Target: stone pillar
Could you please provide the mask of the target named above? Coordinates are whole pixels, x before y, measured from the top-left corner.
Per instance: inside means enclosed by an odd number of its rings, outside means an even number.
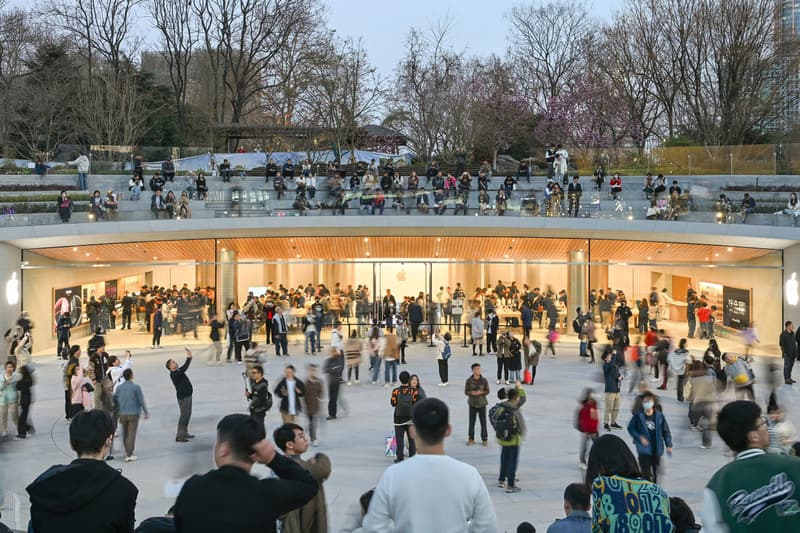
[[[569,308],[567,310],[568,328],[571,332],[570,325],[575,316],[575,310],[578,306],[585,312],[587,308],[588,294],[588,281],[587,277],[588,271],[586,263],[586,253],[582,251],[572,251],[568,253],[568,270],[567,274],[568,284],[567,292]]]
[[[217,275],[216,284],[217,306],[217,314],[222,313],[230,302],[239,302],[237,291],[238,276],[237,273],[237,256],[235,251],[231,250],[217,251]]]

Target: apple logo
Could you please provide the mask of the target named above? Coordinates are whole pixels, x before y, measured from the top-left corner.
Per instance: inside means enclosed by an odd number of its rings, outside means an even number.
[[[17,274],[15,271],[12,275],[11,279],[9,279],[6,285],[6,295],[7,301],[9,305],[14,305],[18,304],[20,296],[19,286],[19,282],[17,278]]]
[[[396,277],[398,281],[403,282],[406,280],[406,272],[403,270],[401,270],[397,272]]]
[[[797,273],[793,272],[790,279],[786,281],[785,287],[786,297],[787,303],[792,306],[796,306],[800,300],[800,295],[798,292],[798,286]]]

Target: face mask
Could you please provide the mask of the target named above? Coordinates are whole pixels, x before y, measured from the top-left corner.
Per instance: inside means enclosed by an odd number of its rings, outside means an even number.
[[[645,402],[642,404],[644,409],[647,410],[651,409],[654,407],[654,403],[652,402]]]

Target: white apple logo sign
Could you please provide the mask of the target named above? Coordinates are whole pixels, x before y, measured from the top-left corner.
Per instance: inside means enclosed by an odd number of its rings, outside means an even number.
[[[6,285],[6,298],[9,305],[16,305],[19,301],[20,295],[19,286],[19,282],[17,278],[17,274],[15,271],[12,275],[11,279],[9,279]]]
[[[787,303],[792,306],[796,306],[800,300],[800,295],[798,292],[798,286],[797,273],[793,272],[790,279],[786,281],[785,287],[786,297]]]

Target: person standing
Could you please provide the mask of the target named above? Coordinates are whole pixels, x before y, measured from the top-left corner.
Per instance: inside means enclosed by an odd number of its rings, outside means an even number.
[[[525,368],[530,371],[530,385],[533,385],[536,377],[537,369],[542,351],[542,346],[540,342],[531,339],[527,337],[524,337],[522,343],[523,352],[524,356]]]
[[[389,531],[417,532],[430,531],[451,531],[457,523],[465,531],[469,523],[472,531],[487,533],[497,533],[496,515],[485,484],[479,472],[472,466],[445,455],[444,439],[451,434],[452,429],[449,423],[449,410],[445,403],[435,398],[427,398],[416,405],[412,413],[411,435],[417,443],[418,453],[412,458],[385,470],[376,488],[363,521],[365,533],[383,533]]]
[[[216,313],[213,313],[209,322],[210,330],[210,339],[212,342],[212,347],[214,350],[214,359],[212,359],[212,355],[210,351],[209,352],[208,364],[209,366],[222,364],[221,358],[222,350],[222,344],[221,342],[222,336],[221,332],[225,330],[225,326],[224,322],[220,321]]]
[[[399,314],[396,323],[396,331],[399,342],[400,358],[400,364],[407,364],[406,359],[406,352],[409,336],[409,331],[405,321],[402,317],[403,316]]]
[[[484,322],[480,316],[480,312],[476,311],[470,322],[470,328],[472,344],[472,356],[483,356],[484,333],[485,331]],[[479,353],[476,354],[476,345]]]
[[[27,364],[19,367],[18,371],[20,378],[16,385],[19,398],[19,416],[17,422],[17,438],[22,439],[26,438],[27,434],[36,432],[29,418],[30,407],[32,403],[32,389],[35,382],[33,375],[33,365]]]
[[[795,360],[798,358],[798,344],[794,332],[794,327],[792,321],[786,321],[784,331],[780,334],[779,342],[784,363],[783,369],[784,383],[790,386],[796,382],[791,376]]]
[[[307,471],[289,458],[277,453],[272,443],[265,439],[265,433],[255,420],[244,414],[232,414],[223,418],[217,426],[217,436],[214,448],[214,460],[218,468],[205,474],[192,476],[184,484],[174,506],[175,528],[176,533],[255,532],[275,533],[278,518],[310,501],[318,491],[318,484]],[[251,469],[256,462],[267,465],[277,476],[259,480],[251,475]]]
[[[8,434],[8,420],[9,417],[19,433],[20,431],[18,424],[18,403],[19,397],[17,387],[17,383],[21,380],[21,375],[16,372],[16,364],[12,361],[7,361],[4,366],[4,371],[0,378],[0,437],[5,438]]]
[[[94,406],[105,410],[110,413],[112,412],[112,406],[113,384],[108,372],[111,366],[111,362],[104,345],[99,345],[89,359],[89,371],[94,388]]]
[[[383,352],[384,366],[384,377],[385,387],[389,387],[389,380],[391,374],[391,386],[394,387],[397,381],[397,371],[399,355],[399,343],[397,335],[390,329],[384,338],[384,348]]]
[[[131,329],[130,325],[131,323],[132,309],[134,304],[134,300],[127,290],[121,301],[122,312],[121,319],[121,330],[127,329],[129,330]]]
[[[356,329],[350,331],[350,335],[344,347],[344,351],[347,368],[347,385],[349,386],[353,383],[351,379],[353,372],[355,376],[355,383],[359,384],[359,371],[362,354],[362,344],[358,337]]]
[[[800,460],[792,456],[766,453],[770,440],[766,421],[759,406],[751,401],[738,400],[727,404],[720,411],[717,418],[717,430],[720,436],[735,454],[735,459],[721,468],[711,477],[704,491],[702,513],[703,531],[739,533],[752,532],[779,532],[800,531],[800,512],[798,508],[796,487],[800,486]]]
[[[500,470],[497,486],[506,489],[506,493],[516,493],[522,490],[515,482],[520,448],[526,429],[524,418],[519,409],[526,401],[526,394],[518,380],[514,388],[509,388],[506,394],[507,400],[499,404],[491,416],[496,432],[497,441],[501,447]]]
[[[163,318],[162,310],[160,305],[155,306],[155,311],[153,315],[152,324],[153,332],[151,349],[155,349],[156,347],[161,348],[160,342],[162,334]]]
[[[440,380],[439,386],[444,387],[448,386],[449,372],[448,365],[452,350],[450,344],[452,338],[450,332],[446,332],[443,337],[440,335],[440,331],[437,329],[433,337],[433,341],[437,348],[436,350],[436,354],[438,369]]]
[[[90,167],[90,161],[88,157],[85,153],[81,152],[75,160],[69,162],[68,164],[77,166],[79,186],[80,190],[86,191],[88,188],[87,178]]]
[[[413,457],[416,453],[416,448],[415,443],[409,431],[411,424],[413,408],[418,399],[418,390],[410,385],[410,374],[406,371],[402,371],[399,377],[400,381],[400,385],[393,390],[390,400],[390,403],[394,409],[393,422],[394,420],[396,447],[397,452],[396,455],[395,464],[404,461],[404,439],[408,437],[408,456]]]
[[[64,355],[65,350],[69,350],[69,343],[71,335],[71,326],[72,328],[71,319],[69,313],[63,313],[59,318],[57,326],[57,336],[58,340],[57,347],[57,357],[66,358]]]
[[[332,420],[337,419],[339,391],[343,375],[345,362],[343,353],[335,350],[331,349],[330,357],[325,361],[324,371],[328,378],[328,415],[325,420]],[[352,339],[348,339],[349,344]],[[360,348],[359,350],[359,358],[360,356]]]
[[[316,355],[317,343],[317,334],[318,336],[316,321],[313,316],[311,308],[302,319],[302,329],[305,338],[304,347],[304,353],[309,355],[309,342],[311,346],[311,355]]]
[[[272,320],[272,325],[273,341],[275,345],[276,354],[277,358],[281,356],[281,351],[283,352],[283,356],[289,356],[288,351],[288,343],[287,336],[288,330],[282,307],[276,304],[275,313]]]
[[[577,418],[578,425],[577,429],[581,432],[581,442],[579,454],[579,466],[584,469],[587,468],[587,459],[590,448],[589,443],[594,443],[598,437],[599,418],[598,414],[597,403],[592,396],[592,388],[587,388],[584,392],[583,396],[580,402]]]
[[[687,372],[687,364],[691,364],[693,360],[691,355],[686,348],[687,344],[687,338],[680,339],[678,348],[668,355],[668,367],[677,378],[677,398],[678,402],[684,402],[684,388]],[[664,383],[666,383],[666,370],[665,372]]]
[[[179,367],[177,362],[172,359],[167,359],[166,366],[170,373],[170,378],[175,388],[178,402],[179,412],[179,417],[175,442],[186,442],[195,436],[188,432],[188,425],[190,421],[192,412],[192,403],[193,387],[189,378],[186,373],[192,360],[192,351],[185,349],[187,355],[184,364]]]
[[[499,325],[499,320],[493,308],[487,312],[486,323],[486,332],[487,354],[492,355],[497,355],[498,348],[497,347],[497,332]]]
[[[510,352],[511,342],[509,331],[504,331],[497,342],[497,354],[496,358],[497,368],[497,383],[498,385],[504,382],[506,384],[510,384],[509,377],[509,369],[512,357]]]
[[[123,371],[124,382],[118,386],[113,396],[114,400],[115,412],[119,412],[119,422],[123,431],[123,440],[125,452],[125,462],[135,461],[138,457],[134,454],[137,431],[140,415],[143,415],[146,420],[149,416],[141,387],[133,381],[133,370],[128,368]]]
[[[608,431],[612,429],[623,429],[617,422],[620,406],[620,385],[623,378],[616,363],[612,349],[607,346],[602,355],[603,366],[605,402],[604,417],[604,429]]]
[[[263,367],[260,365],[255,365],[251,372],[251,390],[245,391],[245,395],[250,401],[249,410],[250,416],[259,422],[260,426],[266,429],[265,422],[265,417],[271,406],[272,400],[269,390],[268,382],[264,377]]]
[[[275,430],[273,436],[276,446],[283,452],[285,456],[299,465],[311,475],[318,485],[318,492],[310,501],[301,507],[289,512],[283,518],[281,533],[328,533],[327,509],[323,484],[329,477],[331,473],[331,461],[326,454],[318,453],[310,460],[303,460],[301,456],[308,450],[308,439],[301,426],[291,423],[287,423]]]
[[[468,397],[469,418],[468,433],[468,446],[474,445],[475,423],[477,417],[481,427],[481,440],[484,447],[488,447],[488,435],[486,417],[487,397],[490,391],[487,379],[481,375],[481,366],[478,362],[471,365],[472,375],[466,380],[465,387],[465,393]]]
[[[294,422],[295,418],[302,410],[300,399],[305,396],[305,384],[295,376],[295,370],[294,366],[290,364],[285,368],[284,377],[277,385],[274,392],[281,399],[280,408],[280,414],[284,423],[290,422]]]
[[[643,476],[656,484],[661,458],[665,450],[670,457],[672,450],[672,439],[668,423],[661,410],[656,408],[656,397],[649,391],[642,394],[642,408],[635,413],[628,424],[627,430],[633,439],[637,450],[639,463]]]
[[[408,319],[410,323],[411,335],[413,342],[417,343],[417,336],[419,332],[419,327],[423,320],[423,311],[421,306],[416,299],[412,299],[408,306]]]
[[[308,418],[308,427],[311,446],[317,447],[317,420],[322,399],[322,384],[318,376],[318,365],[314,364],[307,364],[307,375],[305,383],[305,402],[306,414]]]

